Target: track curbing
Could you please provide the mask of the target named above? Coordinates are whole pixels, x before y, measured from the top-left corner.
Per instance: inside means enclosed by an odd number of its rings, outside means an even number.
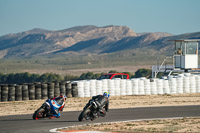
[[[182,119],[186,117],[167,117],[165,118],[154,118],[146,119],[130,120],[123,121],[107,122],[97,123],[89,124],[77,125],[65,127],[56,128],[49,130],[50,132],[57,133],[62,133],[67,131],[56,131],[59,130],[70,128],[77,127],[85,126],[96,125],[106,124],[110,124],[124,122],[133,122],[149,120],[157,120],[172,119]],[[82,131],[80,130],[77,132],[70,131],[68,132],[75,133],[115,133],[113,132],[109,132],[93,131],[84,131],[86,130]]]

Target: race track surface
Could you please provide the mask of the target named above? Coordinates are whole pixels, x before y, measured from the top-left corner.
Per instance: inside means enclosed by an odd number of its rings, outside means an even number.
[[[49,118],[38,120],[32,120],[32,114],[25,115],[5,116],[0,117],[0,133],[48,133],[50,129],[75,125],[79,125],[91,123],[110,122],[119,121],[134,120],[147,119],[160,118],[181,117],[191,117],[200,116],[200,105],[194,105],[189,106],[176,106],[154,107],[142,107],[138,108],[118,109],[113,109],[108,112],[106,117],[97,119],[94,121],[79,122],[77,119],[80,112],[81,111],[66,112],[62,112],[61,114],[61,118],[47,119]]]

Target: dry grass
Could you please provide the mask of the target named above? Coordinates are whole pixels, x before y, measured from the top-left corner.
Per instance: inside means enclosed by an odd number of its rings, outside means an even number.
[[[116,132],[125,133],[146,132],[150,133],[149,132],[186,132],[184,133],[191,132],[200,132],[200,127],[199,122],[200,124],[200,117],[191,118],[193,117],[189,118],[177,119],[172,119],[154,120],[137,121],[133,122],[125,122],[113,123],[96,125],[80,126],[75,127],[71,128],[63,129],[61,130],[81,130],[100,131]]]

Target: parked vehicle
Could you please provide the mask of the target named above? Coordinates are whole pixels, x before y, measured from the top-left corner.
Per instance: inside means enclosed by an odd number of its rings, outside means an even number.
[[[118,78],[125,79],[129,79],[129,75],[125,73],[110,73],[102,75],[101,76],[99,79],[99,80],[104,79],[111,79]]]

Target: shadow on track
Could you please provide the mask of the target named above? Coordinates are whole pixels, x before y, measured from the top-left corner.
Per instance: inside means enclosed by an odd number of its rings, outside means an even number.
[[[0,122],[3,121],[1,122],[6,121],[32,121],[39,122],[52,123],[57,123],[61,122],[72,123],[78,122],[78,120],[57,120],[59,119],[55,120],[43,119],[39,120],[27,119],[3,119],[1,120],[0,121]]]
[[[34,119],[2,119],[4,120],[0,120],[1,121],[29,121]]]
[[[53,122],[58,123],[62,122],[71,123],[76,123],[80,121],[76,120],[78,121],[73,120],[75,121],[71,120],[73,121],[69,121],[65,120],[67,121],[63,120],[59,121],[60,120],[55,121],[49,120],[50,121],[45,121],[45,123],[52,123]]]

